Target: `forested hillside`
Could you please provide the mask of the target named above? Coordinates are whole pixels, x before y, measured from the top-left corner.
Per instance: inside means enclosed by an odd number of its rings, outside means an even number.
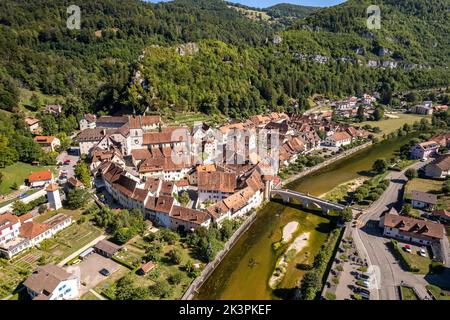
[[[369,30],[366,26],[368,1],[352,1],[336,7],[323,9],[298,22],[292,29],[281,32],[275,31],[265,44],[257,46],[238,46],[220,42],[202,41],[198,42],[199,51],[188,55],[177,54],[177,47],[149,48],[141,68],[145,86],[134,84],[130,89],[127,104],[137,110],[160,111],[169,106],[184,111],[190,110],[211,113],[221,112],[232,117],[243,117],[268,109],[282,109],[294,112],[296,104],[300,110],[308,107],[308,98],[316,93],[340,97],[353,94],[377,91],[381,93],[381,102],[390,104],[393,91],[421,88],[447,86],[450,82],[448,71],[449,61],[449,38],[447,34],[450,29],[446,11],[449,1],[429,1],[415,0],[398,3],[393,1],[378,1],[382,12],[382,30]],[[411,16],[405,13],[411,10]]]
[[[17,107],[22,90],[65,97],[65,116],[74,115],[77,119],[86,111],[102,111],[108,113],[115,110],[136,111],[150,110],[162,113],[168,105],[174,110],[193,110],[239,117],[269,109],[308,108],[308,98],[314,93],[341,96],[368,91],[380,91],[388,104],[391,91],[449,85],[449,0],[376,0],[382,10],[382,30],[368,30],[365,25],[367,1],[352,0],[340,6],[304,13],[307,17],[296,21],[293,26],[283,31],[269,23],[251,20],[219,0],[176,0],[169,3],[154,4],[135,0],[80,0],[76,3],[81,7],[81,30],[70,30],[66,28],[67,7],[73,3],[68,0],[9,0],[0,2],[0,108],[11,112]],[[287,5],[279,5],[268,9],[270,14],[291,19],[305,9]],[[133,76],[136,69],[141,70],[140,81],[133,81]],[[185,43],[191,43],[188,47],[198,49],[191,52],[179,46]],[[145,48],[146,54],[141,63],[137,60]]]

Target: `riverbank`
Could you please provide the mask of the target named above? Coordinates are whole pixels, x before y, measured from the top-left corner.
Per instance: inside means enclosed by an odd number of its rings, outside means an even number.
[[[287,299],[292,293],[306,271],[298,269],[298,265],[312,265],[315,257],[322,249],[335,225],[330,219],[317,212],[304,211],[300,205],[292,204],[286,205],[275,202],[270,202],[258,212],[257,218],[248,230],[239,239],[199,289],[195,299]],[[358,178],[367,177],[374,161],[379,158],[391,158],[399,147],[411,139],[414,135],[408,135],[381,142],[354,152],[346,158],[342,158],[327,166],[309,173],[308,178],[292,181],[289,186],[293,190],[319,196],[342,184]],[[307,247],[298,254],[289,265],[282,281],[275,289],[270,288],[268,283],[278,260],[283,253],[282,249],[274,251],[272,245],[282,239],[282,228],[291,221],[298,221],[300,232],[310,232],[310,239]]]
[[[289,184],[299,179],[309,175],[322,169],[328,166],[333,163],[346,158],[355,153],[371,146],[374,142],[370,141],[366,143],[346,151],[326,160],[323,162],[317,165],[307,169],[294,175],[292,175],[285,179],[281,183],[281,187],[284,187]]]

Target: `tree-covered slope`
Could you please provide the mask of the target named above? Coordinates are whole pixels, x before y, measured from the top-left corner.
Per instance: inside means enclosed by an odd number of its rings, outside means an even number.
[[[80,0],[76,2],[81,9],[81,30],[70,30],[66,28],[67,7],[74,2],[67,0],[9,0],[0,2],[0,109],[11,111],[17,106],[20,88],[65,97],[67,101],[66,115],[74,114],[78,117],[87,110],[109,112],[115,107],[141,111],[147,108],[162,112],[166,106],[181,110],[198,110],[208,113],[221,112],[230,116],[244,116],[266,109],[284,108],[296,100],[302,108],[306,108],[308,97],[316,93],[340,96],[374,90],[386,92],[411,88],[449,85],[449,0],[387,0],[361,1],[351,0],[342,5],[318,10],[299,20],[288,30],[281,31],[269,23],[249,19],[220,0],[177,0],[167,3],[153,4],[136,0]],[[368,30],[365,24],[367,6],[373,3],[380,5],[382,12],[382,30]],[[279,5],[268,9],[281,16],[300,15],[303,9],[286,5]],[[183,43],[197,43],[198,51],[183,54]],[[132,80],[135,69],[141,69],[143,83]],[[137,59],[146,47],[146,54],[141,64]]]
[[[450,30],[444,9],[447,1],[433,1],[436,8],[419,0],[403,2],[402,6],[393,1],[379,1],[382,13],[382,30],[369,30],[366,25],[368,1],[352,1],[336,7],[322,9],[297,23],[295,27],[285,31],[274,31],[274,35],[263,45],[238,47],[230,44],[202,41],[198,44],[199,52],[184,56],[178,55],[175,47],[149,48],[141,69],[146,84],[144,88],[139,84],[132,84],[127,104],[138,110],[162,110],[168,106],[181,110],[192,110],[210,113],[221,112],[231,116],[244,116],[266,109],[282,109],[294,110],[288,106],[298,103],[300,108],[307,108],[310,95],[321,94],[340,96],[377,91],[381,93],[384,101],[389,104],[392,91],[420,88],[448,86],[450,82],[448,71],[449,61],[449,38],[445,36]],[[407,16],[408,10],[414,13]]]
[[[76,102],[78,114],[84,109],[94,106],[107,108],[117,100],[129,81],[136,62],[143,49],[150,44],[168,45],[211,38],[238,45],[258,45],[266,39],[267,29],[263,24],[256,24],[229,8],[221,1],[195,0],[179,0],[168,3],[152,4],[136,0],[98,0],[94,1],[82,0],[75,2],[81,9],[81,30],[70,30],[66,27],[67,9],[74,2],[67,0],[9,0],[0,2],[0,97],[3,97],[0,107],[10,111],[17,103],[19,87],[40,91],[45,94],[72,96]]]

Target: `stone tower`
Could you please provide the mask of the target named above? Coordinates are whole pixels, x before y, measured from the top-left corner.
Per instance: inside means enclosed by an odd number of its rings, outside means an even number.
[[[49,206],[50,209],[57,210],[61,208],[63,206],[62,205],[58,188],[58,185],[56,184],[49,184],[46,189]]]

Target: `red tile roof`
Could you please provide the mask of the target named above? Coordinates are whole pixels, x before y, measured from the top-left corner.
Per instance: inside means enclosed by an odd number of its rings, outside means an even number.
[[[28,180],[30,183],[34,182],[43,181],[47,181],[52,180],[52,173],[49,169],[48,171],[39,171],[33,172],[28,176]]]

